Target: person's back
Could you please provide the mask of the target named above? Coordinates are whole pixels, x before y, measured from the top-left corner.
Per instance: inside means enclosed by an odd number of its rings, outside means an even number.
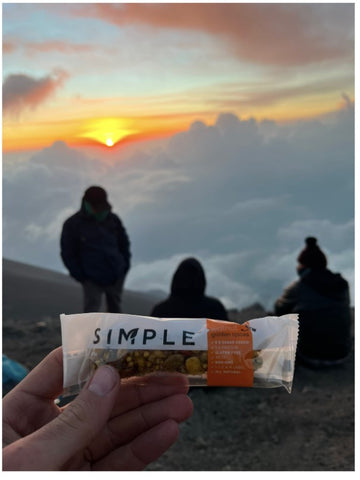
[[[166,318],[208,318],[222,320],[228,320],[227,313],[223,305],[218,299],[211,297],[205,295],[206,281],[204,270],[199,262],[194,258],[188,258],[181,262],[174,274],[171,285],[171,294],[165,301],[160,303],[152,309],[151,316]]]
[[[281,297],[275,302],[275,315],[282,315],[288,313],[298,313],[300,325],[298,347],[298,359],[315,366],[319,365],[334,364],[346,358],[351,348],[351,320],[350,303],[348,282],[339,274],[331,272],[327,267],[327,261],[325,256],[318,246],[315,238],[309,236],[306,240],[306,247],[300,254],[298,258],[298,271],[300,278],[286,289]]]

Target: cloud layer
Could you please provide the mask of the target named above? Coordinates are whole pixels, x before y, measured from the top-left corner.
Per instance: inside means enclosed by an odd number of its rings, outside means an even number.
[[[280,126],[272,122],[257,122],[251,119],[244,120],[231,113],[220,115],[214,124],[208,125],[200,121],[195,122],[185,131],[174,136],[163,146],[144,145],[130,154],[119,154],[114,163],[105,163],[59,141],[25,161],[5,161],[3,186],[4,198],[3,256],[56,269],[63,269],[59,255],[59,237],[63,221],[79,207],[83,191],[91,184],[102,184],[107,190],[114,209],[122,218],[131,238],[133,257],[133,267],[127,280],[127,287],[137,290],[169,289],[170,279],[178,263],[188,255],[196,256],[203,262],[208,280],[208,293],[219,297],[229,306],[243,307],[257,300],[270,307],[285,285],[295,277],[296,258],[307,235],[315,235],[328,257],[330,268],[344,273],[353,286],[354,243],[353,239],[354,197],[354,108],[348,102],[341,111],[323,120]]]

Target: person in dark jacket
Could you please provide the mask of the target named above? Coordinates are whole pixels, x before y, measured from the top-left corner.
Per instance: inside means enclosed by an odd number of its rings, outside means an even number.
[[[151,316],[163,318],[205,318],[221,320],[228,320],[228,315],[223,305],[218,299],[211,297],[205,295],[206,281],[204,269],[198,260],[194,258],[187,258],[181,262],[174,274],[171,285],[171,294],[166,300],[156,305],[151,312]]]
[[[80,282],[83,288],[84,312],[96,312],[100,310],[102,295],[105,294],[108,312],[121,313],[121,300],[124,281],[130,266],[131,253],[128,235],[119,217],[111,211],[112,208],[107,199],[107,192],[100,186],[91,186],[86,190],[82,199],[80,210],[65,221],[63,227],[61,235],[61,257],[70,274],[76,281]]]
[[[276,302],[274,308],[276,316],[288,313],[299,313],[299,336],[297,352],[297,358],[303,363],[314,367],[332,365],[342,362],[348,355],[351,349],[351,320],[349,286],[347,281],[338,273],[334,273],[327,269],[327,260],[325,255],[319,247],[316,238],[310,237],[305,239],[306,246],[298,256],[298,265],[297,269],[300,279],[290,285]]]

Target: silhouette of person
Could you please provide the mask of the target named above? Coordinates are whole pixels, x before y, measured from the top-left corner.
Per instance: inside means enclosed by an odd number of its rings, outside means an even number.
[[[80,210],[66,220],[63,225],[61,236],[61,257],[71,276],[82,285],[83,291],[84,312],[96,312],[100,310],[102,295],[105,294],[108,312],[120,313],[123,287],[126,275],[130,267],[130,258],[131,258],[129,237],[119,217],[111,211],[112,208],[107,199],[107,192],[100,186],[91,186],[85,192],[82,199]]]
[[[351,349],[351,320],[349,286],[347,281],[338,273],[334,273],[327,269],[327,258],[317,244],[317,238],[309,237],[304,240],[306,245],[297,258],[298,263],[297,271],[300,278],[285,289],[282,295],[275,303],[274,310],[276,315],[281,315],[289,313],[299,313],[299,335],[297,353],[297,358],[303,363],[313,367],[330,366],[342,362],[348,355]]]
[[[172,279],[170,296],[164,301],[156,305],[151,312],[151,316],[166,318],[205,318],[223,320],[228,320],[228,315],[223,305],[218,299],[211,297],[205,295],[206,281],[204,269],[198,260],[194,258],[187,258],[180,263],[175,272]]]

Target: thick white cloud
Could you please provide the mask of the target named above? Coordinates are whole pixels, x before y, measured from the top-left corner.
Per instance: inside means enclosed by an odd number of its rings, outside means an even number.
[[[36,244],[40,241],[51,242],[58,241],[61,233],[61,227],[66,218],[70,216],[73,212],[73,209],[67,208],[66,209],[59,211],[57,215],[48,223],[45,225],[40,225],[34,222],[31,222],[26,225],[24,229],[24,233],[27,240],[31,243]]]
[[[206,294],[217,297],[229,308],[235,308],[240,305],[245,306],[261,300],[256,291],[246,285],[246,282],[242,282],[232,279],[232,272],[234,264],[242,264],[246,258],[246,253],[241,254],[207,255],[197,255],[198,260],[201,262],[204,268],[207,281]],[[156,260],[137,264],[130,272],[127,282],[128,287],[135,290],[158,290],[163,292],[167,295],[169,294],[172,277],[179,263],[186,258],[193,256],[192,253],[179,253],[168,258]]]
[[[354,232],[354,221],[350,220],[342,224],[335,224],[327,219],[308,219],[294,221],[293,223],[280,228],[278,234],[279,241],[283,244],[291,244],[296,245],[299,238],[305,238],[308,232],[313,232],[312,235],[322,239],[326,244],[325,248],[334,249],[337,251],[341,250],[341,246],[345,244],[350,244],[353,242]]]
[[[144,144],[127,155],[123,154],[113,163],[107,163],[58,142],[28,159],[16,162],[5,159],[3,177],[3,256],[56,269],[63,269],[59,255],[59,236],[62,223],[69,214],[78,209],[83,191],[91,184],[104,185],[114,209],[122,218],[131,238],[134,264],[127,281],[132,289],[160,289],[168,292],[172,275],[179,261],[186,255],[196,256],[203,262],[208,278],[209,294],[221,297],[228,306],[243,307],[256,300],[270,306],[285,284],[295,277],[296,257],[303,246],[304,238],[310,235],[318,237],[320,244],[329,257],[329,265],[343,272],[353,283],[354,153],[354,116],[353,105],[346,103],[341,111],[327,118],[280,127],[272,121],[259,123],[252,119],[243,120],[230,113],[220,115],[213,126],[198,121],[163,145],[150,148]]]

